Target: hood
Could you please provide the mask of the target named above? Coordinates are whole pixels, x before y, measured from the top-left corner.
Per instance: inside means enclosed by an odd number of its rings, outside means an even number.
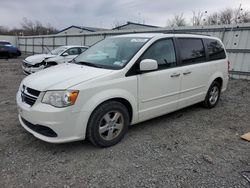
[[[97,78],[104,75],[112,72],[113,70],[104,69],[80,65],[68,63],[64,63],[66,64],[63,64],[48,68],[30,75],[28,76],[23,80],[23,84],[30,88],[35,89],[40,91],[53,90],[63,90],[86,81]]]
[[[33,65],[38,64],[36,63],[40,63],[44,60],[48,58],[54,57],[57,55],[47,54],[36,54],[38,55],[33,55],[26,58],[25,61],[30,64]]]

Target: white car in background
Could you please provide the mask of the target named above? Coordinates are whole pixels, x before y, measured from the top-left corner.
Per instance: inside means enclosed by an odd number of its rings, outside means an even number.
[[[50,53],[46,54],[41,54],[33,55],[28,57],[24,60],[22,62],[22,67],[23,71],[25,74],[29,74],[34,73],[38,71],[49,67],[52,66],[63,63],[66,63],[70,61],[76,57],[88,48],[87,46],[61,46],[51,51]]]

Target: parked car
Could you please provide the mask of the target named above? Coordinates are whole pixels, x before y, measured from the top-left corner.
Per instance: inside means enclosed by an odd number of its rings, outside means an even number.
[[[51,51],[50,53],[46,54],[38,54],[27,57],[26,59],[22,61],[22,67],[23,71],[25,74],[29,74],[34,73],[38,71],[49,67],[52,66],[71,61],[74,58],[80,54],[88,48],[87,46],[61,46]]]
[[[12,43],[9,42],[4,40],[0,40],[0,57],[9,58],[11,58],[21,56],[21,54],[20,50],[16,47],[10,44]]]
[[[200,35],[180,34],[133,34],[110,37],[94,45],[74,59],[74,63],[68,63],[56,66],[26,77],[21,83],[16,99],[19,110],[19,120],[22,126],[36,137],[47,142],[58,143],[87,139],[95,145],[103,147],[111,146],[119,142],[124,136],[130,124],[134,124],[169,113],[196,103],[202,102],[205,107],[212,108],[217,105],[221,92],[226,91],[228,80],[228,59],[223,44],[218,38]]]

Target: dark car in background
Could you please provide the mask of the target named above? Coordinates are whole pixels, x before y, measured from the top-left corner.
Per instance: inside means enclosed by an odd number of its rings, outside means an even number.
[[[0,58],[9,58],[21,56],[21,53],[19,49],[11,44],[10,42],[6,41],[0,40]]]

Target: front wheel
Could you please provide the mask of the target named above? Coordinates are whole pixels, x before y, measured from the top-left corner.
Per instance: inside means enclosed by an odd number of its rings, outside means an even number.
[[[97,146],[104,147],[108,147],[116,144],[121,141],[127,131],[129,123],[129,114],[127,109],[122,103],[115,101],[109,101],[102,104],[95,109],[90,118],[88,123],[87,130],[87,137],[90,142]]]
[[[214,81],[211,85],[209,89],[208,90],[205,100],[203,101],[203,105],[208,108],[212,108],[216,106],[219,100],[221,91],[221,85],[216,81]]]

